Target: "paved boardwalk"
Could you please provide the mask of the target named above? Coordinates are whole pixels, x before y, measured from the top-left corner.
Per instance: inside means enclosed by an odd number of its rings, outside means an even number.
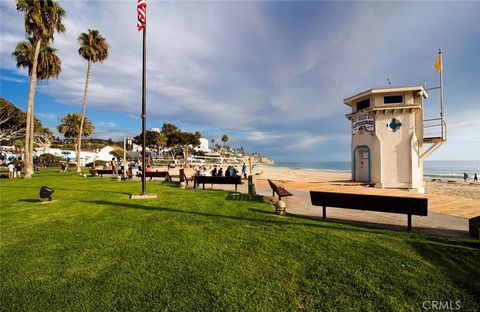
[[[438,235],[458,237],[469,237],[468,228],[468,219],[473,216],[480,215],[480,206],[475,200],[441,195],[427,195],[399,190],[390,190],[371,188],[354,185],[344,185],[340,183],[333,184],[327,183],[310,183],[308,190],[302,189],[305,185],[299,186],[292,182],[282,183],[287,190],[295,195],[283,198],[287,205],[287,213],[301,217],[322,219],[322,207],[312,206],[310,200],[309,190],[327,191],[361,194],[371,194],[401,196],[425,197],[429,198],[428,216],[413,216],[413,232],[427,233]],[[327,208],[327,222],[336,222],[347,223],[362,226],[366,226],[406,231],[407,223],[407,215],[354,210],[350,209]],[[271,197],[272,193],[271,189],[264,180],[257,180],[256,187],[257,193],[263,195]],[[214,189],[234,190],[234,186],[223,186],[215,185]],[[247,193],[247,183],[238,187],[238,192]]]

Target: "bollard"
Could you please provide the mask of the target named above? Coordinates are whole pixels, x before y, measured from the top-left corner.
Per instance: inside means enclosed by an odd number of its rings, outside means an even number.
[[[278,201],[277,201],[275,205],[276,209],[276,214],[282,216],[286,214],[286,203],[284,201],[280,200]]]

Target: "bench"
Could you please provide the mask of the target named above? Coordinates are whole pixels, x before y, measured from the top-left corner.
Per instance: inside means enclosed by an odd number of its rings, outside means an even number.
[[[145,175],[146,178],[165,178],[165,181],[167,181],[171,182],[172,180],[168,172],[169,171],[152,171],[150,172],[146,172]]]
[[[185,182],[188,187],[188,182],[191,181],[193,182],[194,180],[194,176],[192,176],[188,177],[185,173],[186,170],[182,168],[182,169],[179,170],[179,178],[180,182]]]
[[[480,233],[479,235],[480,229],[480,216],[478,216],[469,219],[469,232],[471,236],[476,238],[480,238]]]
[[[114,174],[112,169],[90,169],[89,171],[92,176],[95,176],[100,175],[100,177],[103,177],[103,174],[109,174],[113,175]],[[118,170],[118,175],[123,174],[123,170],[119,169],[121,170]]]
[[[427,216],[428,210],[428,199],[426,198],[405,197],[377,195],[356,194],[346,193],[327,192],[315,191],[310,191],[311,203],[316,206],[323,206],[323,219],[326,219],[326,206],[332,207],[381,212],[403,214],[407,214],[408,226],[408,231],[411,231],[412,223],[412,215]]]
[[[195,176],[194,179],[194,188],[196,188],[199,184],[203,184],[203,189],[205,189],[205,184],[235,184],[235,191],[237,191],[237,185],[242,184],[241,177],[239,176]]]
[[[268,180],[269,184],[272,189],[272,196],[275,196],[275,193],[277,193],[279,197],[279,200],[281,200],[281,197],[292,196],[293,194],[289,192],[283,187],[276,184],[272,181],[269,178]]]

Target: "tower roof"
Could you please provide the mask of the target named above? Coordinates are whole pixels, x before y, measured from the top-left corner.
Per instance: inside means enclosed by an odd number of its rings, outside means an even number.
[[[415,86],[406,86],[390,87],[386,88],[370,89],[366,91],[357,94],[351,97],[344,99],[344,104],[351,106],[359,99],[366,97],[373,94],[387,94],[392,93],[407,92],[424,91],[424,89],[422,85],[419,85]]]

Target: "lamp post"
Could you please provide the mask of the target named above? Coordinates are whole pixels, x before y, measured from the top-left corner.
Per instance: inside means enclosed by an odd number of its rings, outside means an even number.
[[[127,159],[126,155],[127,151],[127,146],[131,146],[132,142],[132,139],[127,137],[124,137],[123,156],[123,178],[126,179],[127,177],[128,162]]]

